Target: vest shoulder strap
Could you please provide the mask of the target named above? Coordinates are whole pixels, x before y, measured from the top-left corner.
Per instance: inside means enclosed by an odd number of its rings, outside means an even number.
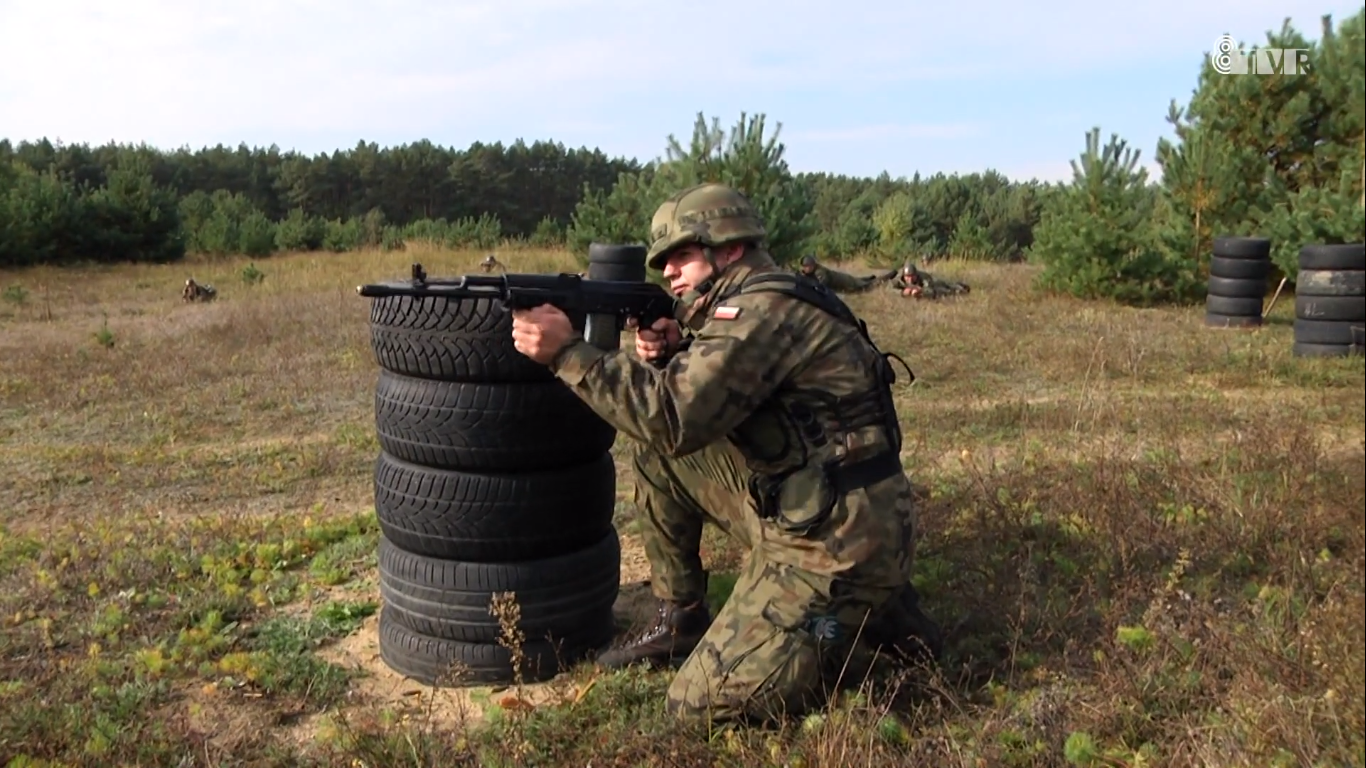
[[[738,294],[746,294],[760,292],[779,292],[816,307],[846,322],[859,328],[862,324],[849,307],[830,289],[817,281],[801,276],[784,272],[754,274],[742,282]]]
[[[882,352],[872,340],[865,321],[860,318],[831,290],[824,284],[801,275],[785,272],[774,272],[753,275],[745,279],[737,291],[731,295],[761,292],[778,292],[812,305],[855,327],[861,335],[884,360],[894,359],[901,363],[910,378],[911,383],[915,381],[915,374],[904,360],[892,353]],[[887,366],[888,383],[895,382],[895,374]]]

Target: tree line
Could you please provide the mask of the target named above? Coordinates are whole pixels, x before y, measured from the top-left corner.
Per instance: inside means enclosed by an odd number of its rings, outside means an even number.
[[[0,140],[0,266],[111,261],[175,260],[190,252],[265,255],[278,250],[342,250],[400,242],[405,236],[435,237],[459,245],[491,246],[504,237],[558,240],[584,190],[611,185],[620,173],[640,168],[635,160],[608,157],[599,150],[567,149],[559,143],[474,144],[460,151],[424,141],[386,149],[363,141],[351,150],[311,155],[245,146],[165,151],[143,145],[61,145],[45,140],[17,144]]]
[[[350,150],[312,156],[244,146],[165,151],[143,145],[61,145],[48,141],[0,142],[0,266],[129,261],[173,261],[189,253],[265,255],[279,251],[341,251],[371,247],[396,248],[415,240],[486,249],[522,244],[545,247],[571,244],[582,255],[593,238],[640,240],[634,220],[605,224],[601,205],[615,206],[645,177],[665,194],[681,163],[756,163],[753,180],[738,179],[741,186],[781,177],[786,208],[801,221],[775,236],[776,250],[785,259],[798,252],[837,258],[870,251],[903,257],[953,254],[976,258],[1020,258],[1028,247],[1046,184],[1017,184],[997,173],[892,180],[887,173],[874,180],[827,174],[790,174],[775,135],[764,137],[764,116],[741,117],[741,128],[730,136],[699,114],[688,157],[674,157],[678,142],[670,137],[669,158],[646,163],[549,142],[473,145],[463,151],[424,142],[388,148],[362,142]],[[629,204],[653,206],[643,198]]]
[[[687,144],[669,135],[663,157],[633,172],[623,172],[609,189],[586,190],[566,232],[567,245],[577,254],[585,253],[590,242],[646,242],[653,210],[674,191],[702,181],[721,181],[743,190],[765,216],[770,250],[780,263],[791,263],[806,253],[825,259],[860,255],[878,264],[949,256],[989,260],[1019,260],[1028,251],[1045,200],[1057,186],[1035,181],[1015,182],[996,172],[893,179],[886,173],[872,179],[822,173],[792,174],[787,164],[779,130],[768,132],[765,115],[742,116],[729,132],[699,113]]]
[[[766,216],[773,255],[786,264],[809,252],[826,259],[858,255],[878,264],[937,257],[1033,261],[1043,266],[1037,282],[1042,289],[1140,304],[1189,300],[1202,294],[1212,238],[1220,234],[1248,234],[1273,238],[1275,264],[1293,280],[1295,255],[1302,244],[1362,240],[1366,167],[1363,95],[1363,10],[1334,27],[1324,16],[1322,39],[1311,45],[1288,24],[1267,35],[1266,48],[1310,48],[1310,75],[1222,75],[1204,61],[1196,90],[1185,108],[1173,101],[1168,114],[1176,139],[1159,141],[1160,184],[1149,179],[1135,150],[1116,134],[1102,145],[1099,127],[1090,132],[1067,183],[1014,182],[993,171],[962,175],[866,178],[790,171],[778,128],[769,131],[765,115],[742,115],[728,131],[699,113],[687,140],[667,136],[663,156],[645,163],[551,142],[473,145],[463,150],[422,142],[385,149],[363,141],[350,150],[312,156],[243,146],[171,151],[113,144],[100,147],[0,141],[0,267],[106,261],[172,261],[190,253],[267,255],[274,252],[399,247],[418,239],[456,247],[567,246],[582,259],[590,242],[645,242],[652,210],[672,191],[703,180],[725,181],[745,191]]]

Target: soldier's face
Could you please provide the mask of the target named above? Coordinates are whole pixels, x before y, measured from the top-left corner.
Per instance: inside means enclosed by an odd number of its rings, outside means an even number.
[[[669,281],[671,290],[675,296],[680,296],[704,282],[712,276],[712,268],[706,259],[701,246],[691,244],[679,248],[670,255],[665,262],[662,275]],[[738,247],[730,246],[716,249],[714,253],[718,266],[723,268],[737,257],[742,250]]]

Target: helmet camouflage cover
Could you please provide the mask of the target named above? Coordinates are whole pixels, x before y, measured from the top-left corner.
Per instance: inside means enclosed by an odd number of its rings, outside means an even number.
[[[652,219],[647,264],[651,269],[662,270],[669,253],[679,247],[691,244],[713,247],[740,241],[762,241],[767,233],[760,214],[744,195],[723,184],[705,183],[693,186],[676,193],[660,205]]]

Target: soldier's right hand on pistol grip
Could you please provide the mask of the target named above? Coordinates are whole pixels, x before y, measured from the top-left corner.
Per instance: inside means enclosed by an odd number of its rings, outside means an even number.
[[[682,339],[682,333],[677,321],[669,318],[660,318],[648,329],[637,329],[635,345],[637,356],[644,360],[656,360],[668,355],[677,349]]]

